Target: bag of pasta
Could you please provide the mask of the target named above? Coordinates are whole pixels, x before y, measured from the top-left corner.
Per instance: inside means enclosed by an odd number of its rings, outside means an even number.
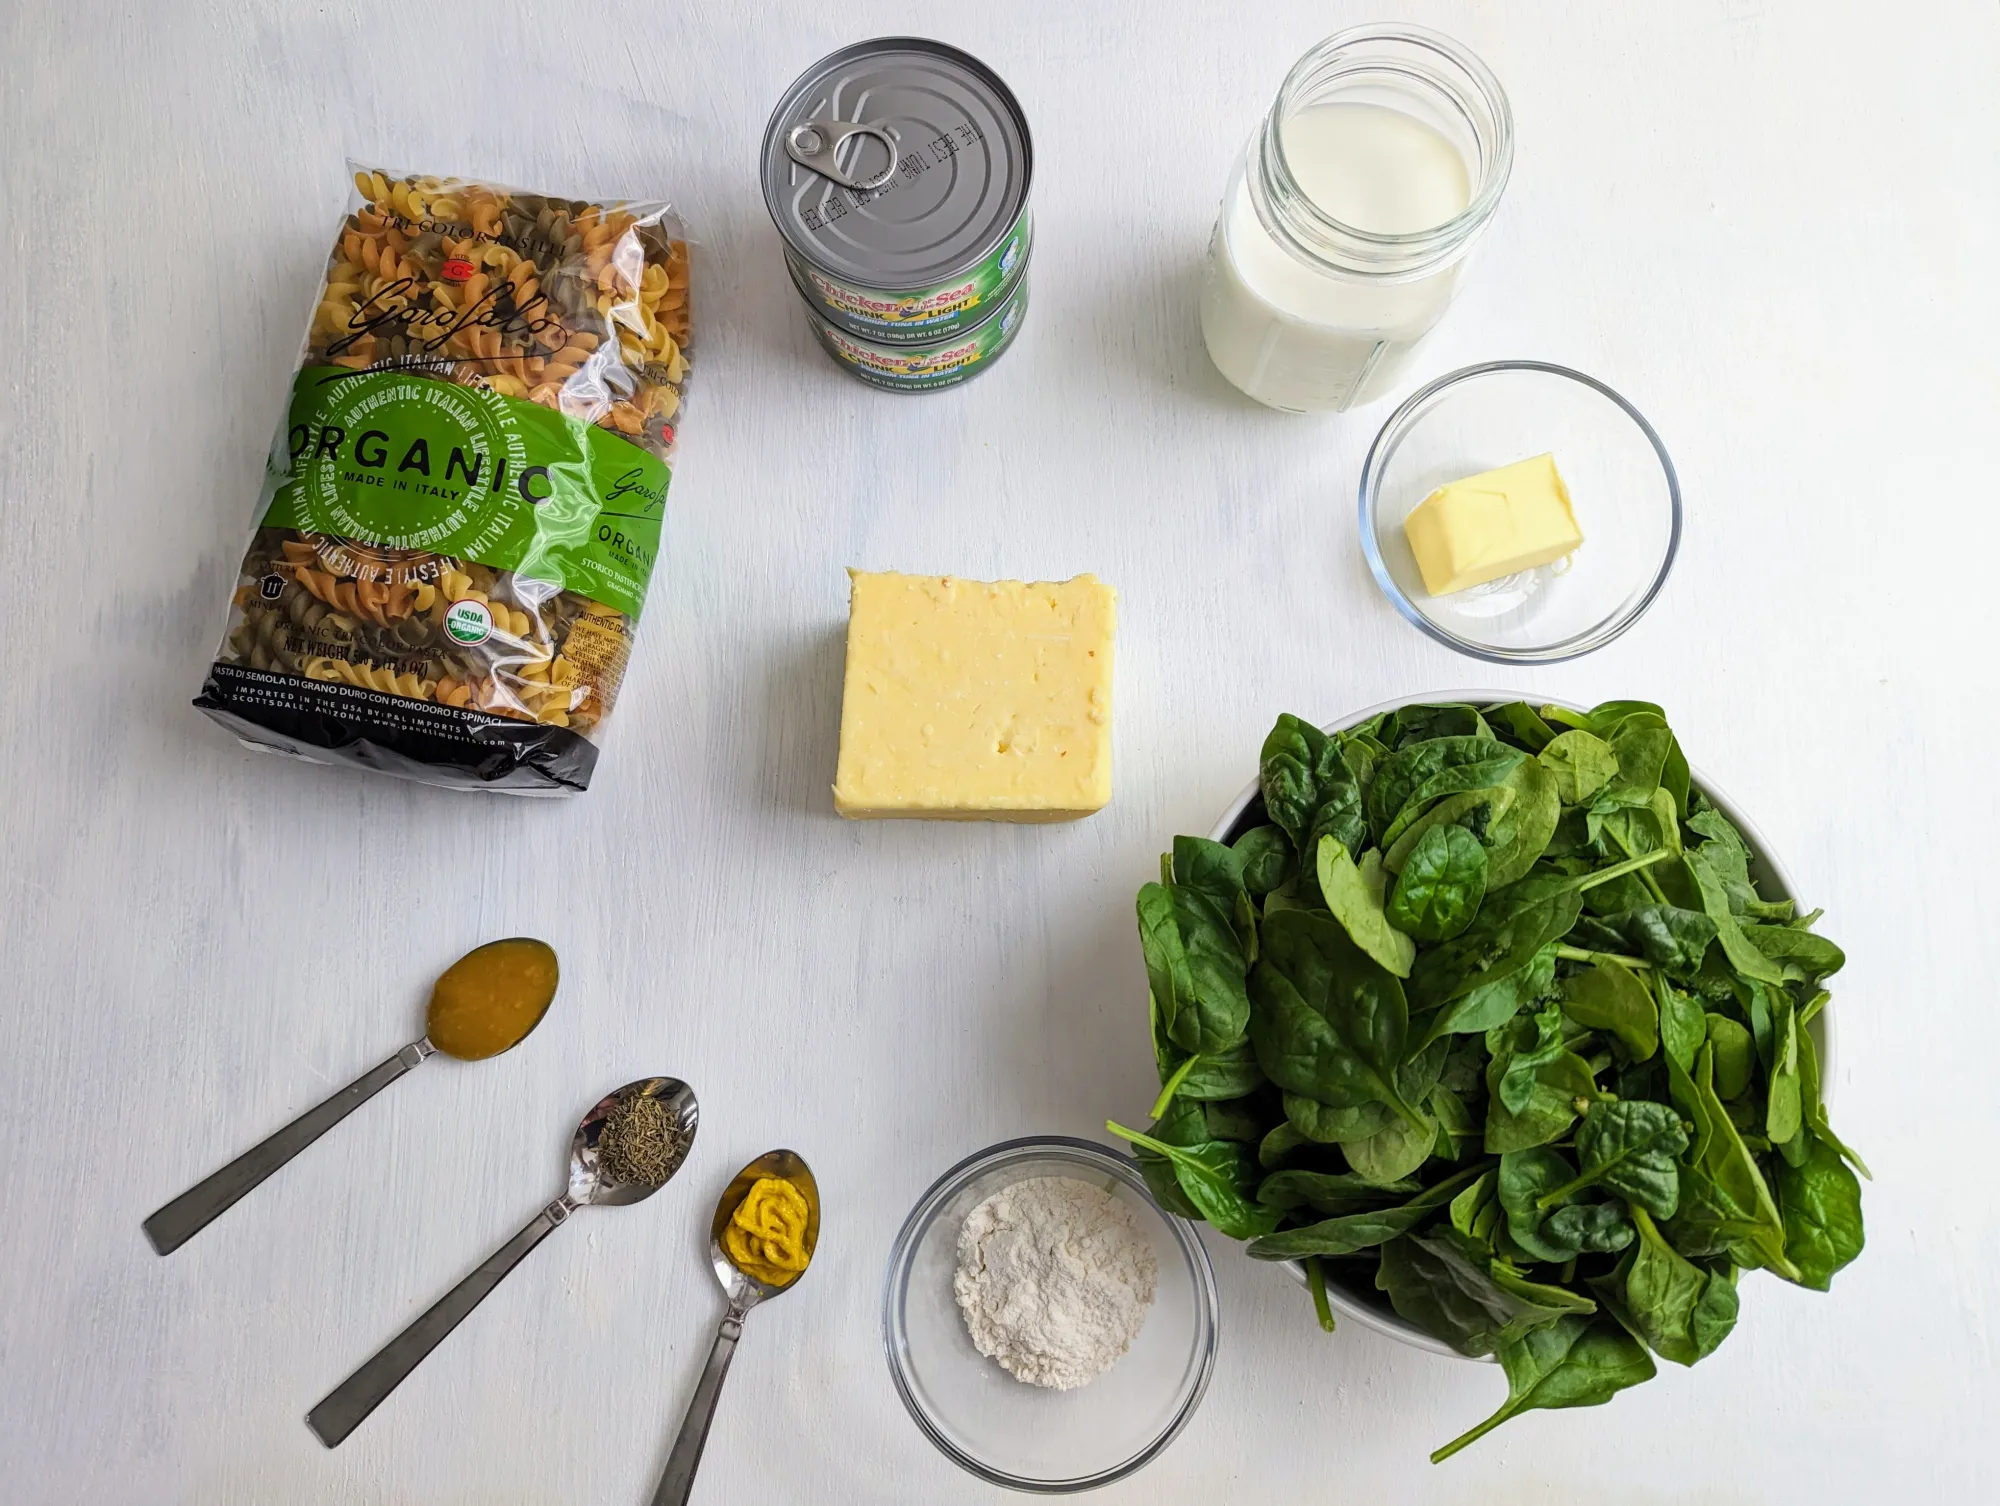
[[[269,465],[258,517],[219,651],[196,704],[251,745],[461,787],[557,794],[587,788],[659,551],[690,345],[688,250],[683,228],[665,203],[593,203],[518,192],[493,184],[356,170],[358,197],[337,237]]]

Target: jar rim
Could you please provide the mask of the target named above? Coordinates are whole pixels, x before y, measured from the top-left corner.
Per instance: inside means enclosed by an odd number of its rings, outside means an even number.
[[[1325,249],[1300,243],[1294,226],[1286,226],[1297,249],[1320,260],[1335,260],[1343,271],[1362,276],[1408,276],[1424,272],[1470,243],[1494,212],[1511,174],[1514,146],[1511,107],[1501,83],[1479,57],[1451,38],[1425,27],[1403,23],[1370,23],[1339,31],[1316,44],[1289,69],[1264,124],[1262,156],[1288,201],[1278,209],[1281,220],[1301,213],[1312,233],[1333,243]],[[1293,112],[1301,93],[1324,82],[1327,65],[1359,44],[1382,42],[1400,44],[1434,53],[1464,76],[1491,121],[1494,140],[1490,161],[1482,149],[1479,181],[1465,208],[1449,220],[1416,232],[1379,232],[1346,223],[1323,210],[1299,184],[1286,157],[1279,124]],[[1402,70],[1410,78],[1446,96],[1462,111],[1467,101],[1438,76]],[[1358,253],[1360,260],[1393,262],[1379,267],[1353,264],[1339,253],[1343,249]],[[1484,134],[1475,121],[1472,131],[1484,143]]]

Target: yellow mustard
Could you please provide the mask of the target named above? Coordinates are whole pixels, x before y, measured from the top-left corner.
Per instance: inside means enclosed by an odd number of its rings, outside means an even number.
[[[722,1248],[734,1266],[753,1278],[775,1287],[790,1284],[805,1270],[812,1253],[806,1246],[809,1206],[805,1195],[789,1179],[759,1178],[737,1206],[722,1234]]]

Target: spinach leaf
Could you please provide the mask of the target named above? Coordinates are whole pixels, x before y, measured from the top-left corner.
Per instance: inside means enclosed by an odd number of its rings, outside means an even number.
[[[1453,736],[1492,739],[1494,735],[1485,718],[1476,707],[1464,703],[1438,703],[1405,707],[1388,715],[1383,732],[1392,746],[1400,747],[1419,742]]]
[[[1251,1019],[1251,1038],[1264,1073],[1282,1088],[1339,1109],[1380,1101],[1406,1122],[1418,1123],[1418,1114],[1399,1092],[1394,1077],[1403,1060],[1407,1031],[1407,1005],[1400,983],[1385,969],[1361,952],[1332,918],[1315,912],[1285,911],[1265,918],[1262,955],[1250,979],[1257,1005]]]
[[[1375,1282],[1399,1315],[1465,1354],[1476,1356],[1495,1352],[1537,1328],[1559,1321],[1567,1314],[1506,1289],[1493,1279],[1493,1263],[1472,1240],[1446,1223],[1429,1235],[1408,1233],[1383,1244]]]
[[[1350,1108],[1333,1108],[1305,1095],[1286,1092],[1281,1098],[1288,1122],[1305,1140],[1319,1144],[1339,1144],[1367,1138],[1380,1131],[1394,1116],[1385,1103],[1374,1101]]]
[[[1557,1151],[1544,1147],[1535,1147],[1501,1155],[1496,1194],[1506,1217],[1509,1238],[1535,1260],[1561,1264],[1585,1252],[1601,1253],[1624,1249],[1634,1237],[1634,1229],[1621,1204],[1608,1202],[1586,1203],[1579,1200],[1575,1167]],[[1545,1192],[1557,1198],[1549,1208],[1539,1205]]]
[[[1859,1182],[1834,1146],[1816,1140],[1803,1166],[1795,1167],[1780,1162],[1777,1171],[1777,1195],[1783,1221],[1786,1253],[1797,1271],[1796,1283],[1818,1290],[1828,1290],[1833,1276],[1860,1254],[1865,1244]]]
[[[1422,1008],[1438,1008],[1487,984],[1501,981],[1529,965],[1544,947],[1559,940],[1576,922],[1582,902],[1574,880],[1561,875],[1534,873],[1487,896],[1472,924],[1457,937],[1421,953],[1411,971],[1411,993]]]
[[[1551,1006],[1534,1015],[1524,1015],[1488,1032],[1487,1042],[1491,1057],[1487,1070],[1488,1101],[1484,1148],[1491,1155],[1543,1145],[1561,1136],[1596,1094],[1594,1075],[1588,1063],[1564,1046],[1561,1010]]]
[[[1715,870],[1704,848],[1686,853],[1682,860],[1698,891],[1703,910],[1718,928],[1718,940],[1731,967],[1744,978],[1779,985],[1784,982],[1783,970],[1747,937],[1730,905],[1722,878]]]
[[[1670,982],[1663,970],[1655,970],[1651,980],[1659,1017],[1661,1042],[1667,1054],[1683,1072],[1691,1071],[1696,1054],[1707,1033],[1706,1017],[1700,1006],[1693,998]]]
[[[1725,1015],[1710,1013],[1705,1016],[1706,1038],[1712,1046],[1714,1084],[1717,1097],[1725,1101],[1740,1098],[1750,1085],[1758,1057],[1750,1031],[1738,1021]]]
[[[1800,1274],[1787,1256],[1785,1227],[1773,1196],[1754,1158],[1715,1092],[1712,1039],[1701,1047],[1692,1077],[1669,1070],[1675,1105],[1698,1126],[1687,1160],[1680,1168],[1682,1195],[1679,1210],[1665,1231],[1678,1250],[1687,1255],[1728,1254],[1738,1265],[1767,1268],[1791,1280]]]
[[[1489,855],[1488,888],[1496,888],[1511,884],[1528,874],[1550,846],[1560,819],[1562,806],[1555,778],[1534,759],[1523,759],[1497,789],[1505,798],[1494,802],[1482,840]]]
[[[1432,1155],[1441,1160],[1458,1161],[1482,1139],[1481,1124],[1461,1098],[1441,1083],[1433,1087],[1424,1105],[1438,1126]]]
[[[1260,1142],[1264,1135],[1262,1107],[1255,1099],[1238,1098],[1230,1100],[1203,1102],[1202,1107],[1209,1139],[1237,1141],[1253,1146]]]
[[[1220,1052],[1202,1053],[1189,1059],[1189,1069],[1178,1090],[1182,1097],[1203,1102],[1242,1098],[1254,1091],[1266,1081],[1247,1038]]]
[[[1470,924],[1486,891],[1488,861],[1485,848],[1468,830],[1455,824],[1429,827],[1415,845],[1396,882],[1386,910],[1387,923],[1421,941],[1442,941],[1457,935]]]
[[[1277,1170],[1295,1153],[1311,1143],[1298,1127],[1286,1119],[1270,1128],[1258,1144],[1257,1157],[1260,1168],[1267,1170]]]
[[[1317,835],[1332,835],[1350,850],[1361,850],[1367,835],[1360,784],[1337,743],[1311,724],[1291,715],[1281,715],[1264,743],[1260,758],[1260,786],[1269,816],[1288,835],[1301,855],[1315,850]]]
[[[1407,978],[1415,953],[1415,942],[1386,919],[1382,895],[1385,885],[1380,852],[1373,849],[1363,854],[1358,866],[1339,841],[1330,836],[1319,839],[1316,856],[1317,879],[1328,908],[1358,948],[1395,976]]]
[[[1364,798],[1369,827],[1383,847],[1392,844],[1408,824],[1419,818],[1430,805],[1445,796],[1497,785],[1527,756],[1522,751],[1487,737],[1446,735],[1404,745],[1378,768]]]
[[[1651,1379],[1657,1371],[1643,1347],[1613,1321],[1572,1315],[1523,1336],[1497,1351],[1509,1384],[1508,1400],[1491,1417],[1430,1455],[1433,1463],[1442,1462],[1523,1411],[1600,1405],[1622,1390]]]
[[[1539,753],[1558,735],[1527,703],[1516,701],[1488,709],[1488,716],[1505,727],[1517,743],[1531,753]]]
[[[1319,1144],[1345,1144],[1375,1136],[1396,1118],[1388,1104],[1377,1100],[1352,1108],[1334,1108],[1302,1094],[1283,1092],[1280,1103],[1287,1119],[1306,1139]],[[1446,1059],[1447,1049],[1441,1042],[1414,1052],[1396,1069],[1393,1082],[1406,1103],[1421,1104],[1434,1089]]]
[[[1571,1181],[1538,1197],[1537,1206],[1546,1211],[1585,1187],[1601,1185],[1662,1218],[1672,1218],[1679,1203],[1679,1156],[1689,1148],[1689,1139],[1673,1107],[1651,1101],[1593,1101],[1575,1135],[1581,1173]]]
[[[1666,904],[1642,906],[1605,917],[1605,922],[1640,956],[1678,981],[1692,980],[1700,970],[1705,953],[1718,934],[1718,926],[1704,913]]]
[[[1450,1224],[1470,1241],[1472,1246],[1484,1251],[1491,1251],[1494,1230],[1503,1215],[1497,1196],[1498,1168],[1493,1168],[1480,1173],[1477,1178],[1454,1196],[1449,1205]]]
[[[1417,844],[1429,830],[1438,826],[1461,825],[1484,845],[1518,797],[1518,790],[1506,784],[1489,788],[1463,792],[1440,800],[1409,826],[1385,851],[1384,866],[1393,873],[1400,873]],[[1489,887],[1501,887],[1489,881]]]
[[[1265,1080],[1247,1036],[1233,1045],[1216,1052],[1187,1054],[1167,1036],[1157,998],[1149,992],[1149,1014],[1156,1065],[1164,1087],[1153,1109],[1153,1118],[1162,1118],[1175,1097],[1196,1101],[1215,1101],[1242,1098],[1255,1091]]]
[[[1250,1012],[1245,984],[1246,960],[1229,918],[1208,896],[1187,887],[1147,884],[1138,892],[1137,911],[1149,982],[1167,1038],[1189,1053],[1218,1053],[1243,1039]]]
[[[1489,1274],[1495,1285],[1505,1292],[1548,1311],[1563,1313],[1590,1314],[1598,1309],[1594,1299],[1560,1285],[1532,1280],[1507,1258],[1496,1258],[1489,1264]]]
[[[1246,1247],[1246,1254],[1259,1260],[1301,1259],[1310,1255],[1342,1255],[1377,1246],[1410,1231],[1438,1208],[1444,1206],[1477,1174],[1469,1169],[1426,1189],[1399,1206],[1354,1212],[1330,1217],[1312,1224],[1264,1236]]]
[[[1797,1139],[1803,1128],[1803,1104],[1799,1069],[1798,1032],[1796,1008],[1790,993],[1781,988],[1770,991],[1772,1028],[1771,1058],[1767,1065],[1765,1134],[1774,1146]]]
[[[1610,1276],[1591,1283],[1615,1317],[1660,1357],[1688,1367],[1714,1351],[1735,1327],[1739,1304],[1735,1286],[1730,1277],[1704,1270],[1688,1261],[1672,1248],[1643,1208],[1633,1208],[1639,1242]]]
[[[1619,762],[1610,745],[1589,731],[1571,730],[1558,735],[1538,752],[1539,760],[1554,778],[1561,803],[1568,806],[1586,805],[1619,774]]]
[[[1652,711],[1638,711],[1621,717],[1603,735],[1617,763],[1617,772],[1589,805],[1594,813],[1601,815],[1617,808],[1648,805],[1653,791],[1661,787],[1674,738],[1663,717]]]
[[[1426,1016],[1420,1041],[1425,1045],[1450,1034],[1484,1034],[1554,992],[1557,952],[1554,942],[1541,949],[1525,967],[1497,980],[1480,985]]]
[[[1624,1044],[1635,1062],[1651,1057],[1659,1047],[1660,1021],[1652,993],[1631,969],[1616,961],[1603,960],[1566,978],[1562,985],[1563,1011],[1571,1020],[1589,1029],[1610,1031]]]
[[[1250,829],[1236,840],[1232,846],[1241,863],[1242,884],[1252,896],[1260,898],[1281,886],[1296,869],[1296,860],[1290,843],[1281,829],[1275,825],[1267,824]]]
[[[1257,1189],[1257,1201],[1289,1213],[1308,1208],[1328,1217],[1383,1207],[1421,1192],[1420,1184],[1411,1178],[1387,1184],[1371,1183],[1351,1173],[1331,1173],[1303,1170],[1283,1170],[1265,1177]]]
[[[1844,952],[1832,942],[1810,931],[1783,925],[1749,924],[1742,927],[1743,933],[1763,955],[1781,967],[1789,978],[1795,971],[1797,980],[1815,985],[1845,966]]]
[[[1342,1142],[1342,1149],[1352,1170],[1365,1180],[1379,1184],[1393,1183],[1409,1176],[1423,1166],[1433,1153],[1438,1133],[1437,1124],[1420,1112],[1414,1122],[1394,1117],[1372,1136]]]
[[[1176,835],[1170,859],[1172,882],[1207,896],[1223,914],[1233,914],[1237,896],[1245,890],[1243,857],[1230,847],[1205,838]]]
[[[1277,1211],[1254,1201],[1255,1163],[1248,1147],[1232,1141],[1210,1141],[1188,1146],[1175,1145],[1107,1120],[1106,1130],[1171,1162],[1180,1189],[1202,1217],[1222,1233],[1235,1239],[1253,1239],[1276,1229],[1280,1216]]]
[[[1639,725],[1650,732],[1666,724],[1663,709],[1652,703],[1633,701],[1606,702],[1589,713],[1586,724],[1618,749],[1620,733],[1629,719],[1644,718]],[[1668,731],[1667,748],[1656,782],[1673,796],[1679,811],[1688,810],[1691,793],[1690,769],[1678,742]]]
[[[1736,826],[1704,797],[1699,800],[1695,809],[1686,819],[1687,827],[1705,839],[1740,855],[1747,871],[1749,852],[1748,843]]]
[[[1163,1209],[1179,1217],[1199,1222],[1202,1215],[1182,1190],[1171,1161],[1143,1147],[1135,1147],[1134,1157],[1150,1192]],[[1186,1104],[1177,1106],[1151,1126],[1149,1133],[1154,1139],[1171,1144],[1190,1147],[1204,1143],[1209,1139],[1204,1116],[1197,1105]]]

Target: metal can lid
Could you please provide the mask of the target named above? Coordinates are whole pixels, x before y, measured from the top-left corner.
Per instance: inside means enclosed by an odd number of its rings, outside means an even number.
[[[805,261],[833,278],[871,288],[917,290],[947,280],[971,267],[1014,226],[1026,203],[1032,168],[1032,139],[1018,103],[1000,78],[974,57],[928,38],[890,37],[854,44],[818,62],[788,88],[766,126],[761,176],[768,209],[785,240]]]

